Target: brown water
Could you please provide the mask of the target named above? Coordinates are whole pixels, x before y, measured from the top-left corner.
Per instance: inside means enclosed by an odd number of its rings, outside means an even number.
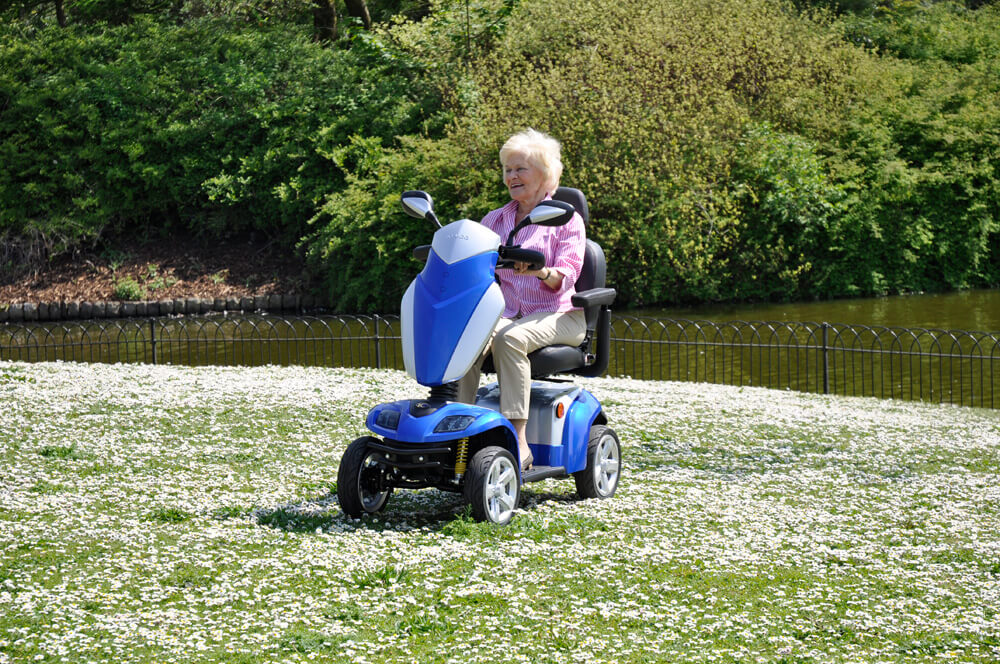
[[[615,312],[609,375],[655,380],[686,380],[826,392],[856,396],[878,396],[992,407],[1000,406],[1000,289],[959,293],[782,304],[697,307]],[[398,318],[318,316],[252,316],[140,319],[107,319],[73,322],[0,325],[0,360],[34,361],[141,362],[194,365],[238,365],[289,364],[402,368]],[[931,330],[966,330],[959,333]]]
[[[688,308],[664,308],[623,311],[619,313],[664,318],[699,319],[714,321],[800,321],[838,323],[855,325],[994,332],[1000,331],[1000,288],[940,294],[928,294],[806,302],[726,305],[706,305]]]

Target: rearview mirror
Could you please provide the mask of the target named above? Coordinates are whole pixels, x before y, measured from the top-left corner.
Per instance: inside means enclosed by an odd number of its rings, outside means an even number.
[[[547,226],[559,226],[564,225],[570,221],[575,213],[575,209],[571,204],[561,201],[552,199],[543,201],[530,212],[527,217],[531,224]]]
[[[433,204],[431,196],[424,191],[407,191],[402,194],[401,201],[404,211],[409,215],[417,218],[424,219],[428,218],[428,215],[433,213]]]
[[[534,208],[529,213],[522,221],[513,228],[507,239],[507,245],[513,245],[514,237],[520,230],[529,225],[556,226],[564,225],[570,221],[575,213],[575,209],[571,204],[551,199],[543,201]]]

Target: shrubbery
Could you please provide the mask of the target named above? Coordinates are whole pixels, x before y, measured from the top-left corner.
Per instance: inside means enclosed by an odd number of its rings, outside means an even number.
[[[332,156],[356,134],[392,142],[396,136],[443,124],[436,96],[427,94],[406,58],[365,39],[350,49],[322,49],[292,24],[253,28],[223,19],[192,21],[177,27],[146,17],[127,25],[41,30],[28,39],[6,27],[0,57],[0,232],[10,241],[43,243],[50,254],[118,232],[149,234],[180,230],[214,236],[253,228],[293,245],[327,193],[344,185],[344,172]]]
[[[374,33],[357,32],[337,48],[321,48],[293,21],[272,20],[259,27],[225,18],[188,19],[180,25],[148,17],[127,25],[42,30],[27,38],[14,27],[0,28],[0,226],[7,257],[56,251],[114,232],[150,233],[179,228],[220,234],[252,227],[298,247],[305,256],[318,288],[344,310],[392,311],[417,266],[409,251],[429,238],[432,229],[401,214],[397,196],[404,189],[423,188],[433,194],[443,218],[476,217],[505,200],[496,152],[509,133],[531,125],[563,141],[567,184],[586,191],[595,217],[589,232],[606,247],[610,282],[620,290],[622,305],[733,299],[790,299],[983,286],[1000,284],[1000,83],[1000,10],[978,3],[850,2],[575,0],[480,0],[469,5],[440,0],[421,21],[391,21]]]

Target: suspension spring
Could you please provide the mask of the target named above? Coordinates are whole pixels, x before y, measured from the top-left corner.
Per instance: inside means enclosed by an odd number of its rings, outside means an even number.
[[[455,474],[457,480],[461,480],[467,468],[469,437],[458,439],[456,455]]]

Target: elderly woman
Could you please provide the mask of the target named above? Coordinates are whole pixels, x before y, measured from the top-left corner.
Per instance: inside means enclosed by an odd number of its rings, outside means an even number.
[[[530,468],[533,460],[526,437],[531,381],[528,354],[540,348],[555,344],[579,345],[587,332],[584,311],[572,305],[571,298],[575,293],[574,285],[580,273],[586,242],[584,224],[579,214],[575,214],[570,222],[563,226],[553,227],[531,225],[519,232],[514,240],[524,248],[540,251],[546,259],[541,269],[533,270],[526,263],[515,263],[515,270],[497,270],[506,307],[486,349],[491,349],[500,387],[500,411],[511,423],[517,432],[522,469]],[[507,204],[488,213],[481,222],[503,238],[540,202],[551,197],[558,185],[562,170],[560,144],[554,139],[531,128],[511,137],[499,151],[504,181],[512,200]],[[472,402],[479,383],[480,369],[477,365],[459,383],[459,401]]]

